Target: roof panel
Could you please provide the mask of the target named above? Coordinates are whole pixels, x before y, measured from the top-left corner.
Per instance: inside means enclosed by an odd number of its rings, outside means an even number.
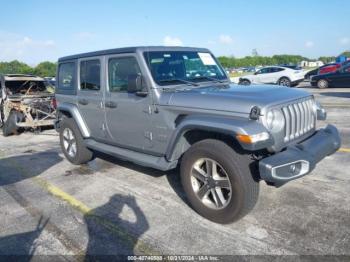
[[[78,54],[69,56],[63,57],[58,60],[60,62],[77,59],[81,58],[92,57],[97,56],[114,54],[131,53],[135,53],[139,51],[143,52],[148,51],[195,51],[206,52],[210,52],[209,50],[204,48],[184,47],[175,47],[155,46],[141,46],[137,47],[131,47],[119,48],[104,50],[92,52]]]

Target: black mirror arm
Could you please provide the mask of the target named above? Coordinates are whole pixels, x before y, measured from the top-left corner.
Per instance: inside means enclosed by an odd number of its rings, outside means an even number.
[[[139,91],[135,92],[135,95],[142,97],[146,97],[148,95],[148,91],[146,90],[142,90],[144,91]]]

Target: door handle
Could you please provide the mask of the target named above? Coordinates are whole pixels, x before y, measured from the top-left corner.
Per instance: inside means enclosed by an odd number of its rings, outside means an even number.
[[[116,103],[111,101],[107,101],[106,103],[105,101],[105,107],[110,108],[117,108],[117,104]]]
[[[82,99],[78,100],[78,103],[82,105],[88,105],[89,103],[89,101],[85,99]]]

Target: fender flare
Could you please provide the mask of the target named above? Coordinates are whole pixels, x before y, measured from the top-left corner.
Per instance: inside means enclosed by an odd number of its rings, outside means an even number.
[[[57,122],[59,122],[59,117],[60,113],[66,112],[70,114],[71,116],[75,121],[83,137],[86,138],[90,137],[90,131],[84,120],[79,111],[76,105],[69,103],[60,103],[57,108]]]
[[[187,150],[189,146],[184,145],[182,140],[185,139],[185,134],[190,131],[195,130],[215,132],[231,136],[236,140],[236,134],[251,135],[263,132],[267,132],[266,128],[263,125],[256,121],[243,118],[234,118],[211,116],[205,116],[193,115],[184,117],[171,136],[166,152],[166,159],[169,161],[178,160],[181,155]],[[243,149],[253,151],[265,148],[273,144],[272,137],[271,139],[258,143],[249,145],[240,143]]]

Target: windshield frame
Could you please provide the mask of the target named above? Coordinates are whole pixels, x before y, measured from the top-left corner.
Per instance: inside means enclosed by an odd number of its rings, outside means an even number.
[[[150,50],[146,50],[142,52],[142,56],[149,72],[149,74],[157,88],[173,88],[177,86],[186,86],[191,88],[195,88],[203,85],[207,85],[209,83],[221,84],[230,82],[230,79],[225,70],[220,63],[216,57],[208,50],[204,51],[201,49],[195,50],[197,49],[191,50],[174,50],[171,49],[167,50],[156,51]],[[196,78],[177,78],[177,77],[165,79],[157,79],[154,74],[153,69],[150,62],[151,59],[150,54],[152,53],[161,53],[165,54],[170,53],[182,53],[186,55],[185,53],[208,53],[212,58],[215,62],[218,70],[222,73],[222,77],[210,76],[201,76],[197,79],[201,81],[196,81]],[[168,82],[164,80],[177,80],[183,80],[185,82],[181,83],[180,81],[177,84],[176,81],[168,81],[170,84],[163,84]],[[184,83],[187,82],[192,82],[195,84]]]

